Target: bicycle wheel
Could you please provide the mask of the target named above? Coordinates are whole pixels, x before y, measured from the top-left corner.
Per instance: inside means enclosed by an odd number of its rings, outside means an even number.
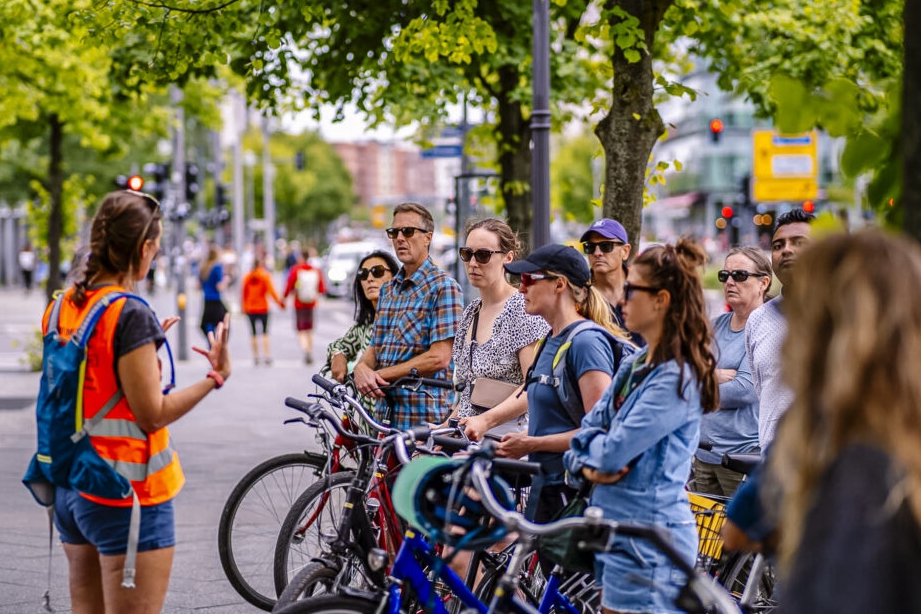
[[[371,614],[376,611],[380,604],[376,602],[357,597],[333,596],[322,596],[313,598],[301,600],[277,610],[277,614]]]
[[[299,600],[309,597],[314,597],[326,594],[332,594],[336,579],[339,574],[337,570],[319,561],[314,561],[304,566],[291,580],[279,596],[274,609],[278,610]]]
[[[348,471],[334,474],[318,481],[303,492],[292,505],[277,534],[274,552],[273,575],[276,594],[280,595],[289,582],[296,574],[316,557],[327,551],[327,547],[320,537],[323,529],[336,530],[346,498],[348,488],[354,477],[354,472]]]
[[[743,553],[729,559],[724,567],[723,572],[718,575],[718,580],[735,599],[741,599],[748,583],[753,563],[757,555],[752,553]],[[763,613],[772,612],[778,607],[774,595],[776,578],[774,567],[767,561],[757,582],[752,603],[742,609],[748,613]]]
[[[232,586],[248,602],[266,611],[272,610],[276,595],[272,579],[272,566],[277,535],[284,518],[297,496],[318,479],[325,472],[325,459],[316,454],[292,453],[272,458],[260,464],[247,473],[234,488],[224,506],[218,527],[218,548],[221,565]]]

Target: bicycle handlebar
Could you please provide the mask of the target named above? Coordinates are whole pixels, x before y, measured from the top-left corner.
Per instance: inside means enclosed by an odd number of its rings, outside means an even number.
[[[502,522],[508,530],[539,537],[558,534],[571,529],[585,528],[598,530],[604,538],[595,542],[596,546],[592,550],[603,552],[610,550],[613,536],[617,534],[648,540],[688,577],[687,585],[707,608],[717,607],[720,612],[739,612],[738,607],[725,591],[719,588],[713,580],[705,577],[672,546],[668,531],[658,526],[632,523],[621,523],[603,518],[603,512],[600,508],[593,506],[586,509],[583,517],[569,517],[544,524],[538,524],[528,521],[521,513],[503,508],[493,494],[488,481],[487,467],[496,461],[478,457],[473,461],[470,472],[472,484],[477,491],[487,511]]]

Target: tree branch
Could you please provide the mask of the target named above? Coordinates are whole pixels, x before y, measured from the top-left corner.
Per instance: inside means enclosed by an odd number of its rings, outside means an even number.
[[[160,2],[153,2],[142,0],[127,0],[128,2],[143,6],[150,8],[160,8],[181,13],[194,14],[207,14],[219,11],[241,1],[239,0],[227,0],[226,2],[204,9],[198,9],[184,8],[175,6]]]

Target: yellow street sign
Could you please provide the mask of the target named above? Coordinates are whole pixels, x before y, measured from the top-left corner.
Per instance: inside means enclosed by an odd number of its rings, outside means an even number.
[[[816,131],[793,135],[784,135],[772,129],[759,129],[752,132],[753,155],[752,199],[759,202],[815,199],[818,194],[818,172],[817,135]]]
[[[390,209],[387,205],[381,204],[376,204],[371,207],[371,223],[374,228],[382,228],[386,227],[388,220],[388,216]]]

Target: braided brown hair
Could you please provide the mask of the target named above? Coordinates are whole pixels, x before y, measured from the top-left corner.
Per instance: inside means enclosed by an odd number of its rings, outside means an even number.
[[[158,221],[162,218],[159,203],[148,195],[128,190],[109,193],[103,200],[92,223],[88,252],[80,270],[76,272],[72,301],[78,306],[84,306],[86,299],[86,291],[101,274],[117,275],[128,274],[140,268],[143,244],[148,240],[156,240],[161,231]]]
[[[652,364],[658,364],[674,359],[683,370],[684,363],[689,363],[696,376],[700,386],[701,404],[705,413],[718,409],[718,384],[714,373],[716,360],[710,349],[712,335],[707,313],[699,270],[706,263],[707,257],[702,247],[690,239],[682,238],[674,245],[652,246],[638,256],[633,265],[652,286],[666,290],[671,294],[671,300],[664,320],[662,340],[656,347],[650,359]],[[683,384],[683,376],[678,385],[679,395]]]

